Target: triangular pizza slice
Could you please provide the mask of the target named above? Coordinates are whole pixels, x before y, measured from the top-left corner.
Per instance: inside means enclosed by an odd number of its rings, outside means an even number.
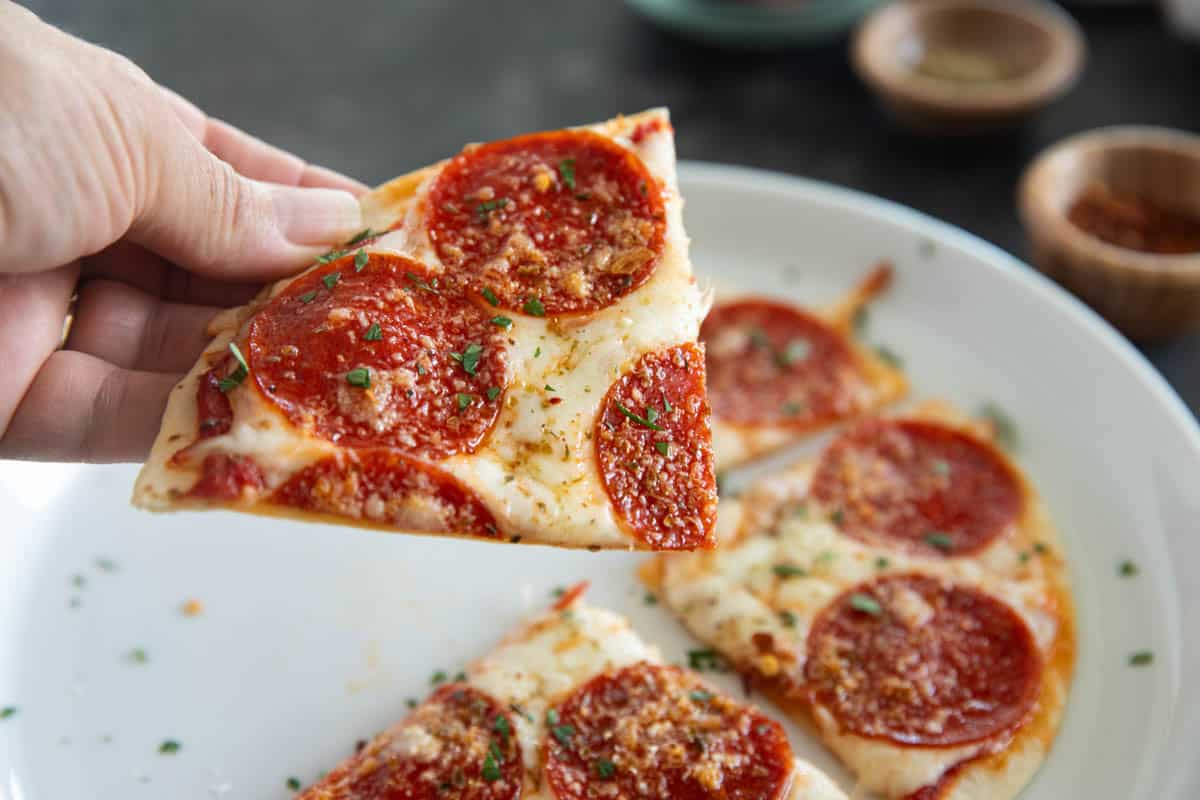
[[[537,133],[465,148],[458,156],[379,186],[361,201],[371,228],[301,273],[269,287],[253,301],[214,319],[210,346],[170,397],[158,439],[134,489],[134,505],[153,510],[221,508],[341,522],[377,528],[602,549],[690,549],[711,547],[716,501],[703,352],[695,340],[709,301],[693,279],[676,180],[673,131],[665,111],[657,110],[588,127]]]
[[[663,663],[656,649],[640,638],[622,616],[582,603],[578,586],[549,611],[513,632],[494,650],[413,708],[406,718],[363,745],[359,751],[299,795],[299,800],[585,800],[600,798],[715,800],[845,800],[845,796],[820,772],[794,756],[782,725],[753,708],[724,694],[688,670]]]

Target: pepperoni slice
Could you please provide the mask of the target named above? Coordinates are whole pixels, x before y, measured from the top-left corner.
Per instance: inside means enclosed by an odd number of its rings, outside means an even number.
[[[600,797],[627,798],[670,798],[674,800],[777,800],[787,788],[793,767],[792,752],[782,726],[763,715],[707,688],[694,676],[678,668],[643,662],[598,676],[574,691],[548,719],[545,774],[557,800],[589,800]]]
[[[328,440],[351,447],[392,446],[418,456],[439,457],[475,449],[497,419],[502,391],[509,380],[508,347],[505,330],[491,322],[491,313],[447,292],[419,263],[394,255],[372,254],[360,269],[361,257],[346,257],[300,277],[256,316],[250,328],[248,359],[258,387],[294,424]]]
[[[717,502],[702,349],[690,343],[647,355],[610,387],[602,403],[593,438],[603,482],[618,515],[637,538],[655,550],[688,550],[712,545]]]
[[[197,390],[198,439],[204,439],[228,433],[232,425],[233,413],[231,404],[226,394],[220,391],[220,380],[217,376],[218,372],[225,374],[230,370],[224,365],[208,370],[200,379]]]
[[[319,461],[299,471],[273,493],[269,502],[284,506],[394,526],[405,530],[460,533],[491,538],[500,536],[494,518],[479,498],[468,488],[444,471],[389,449],[346,450]]]
[[[805,677],[812,702],[830,712],[842,730],[861,736],[920,746],[954,746],[978,741],[1010,731],[1023,723],[1038,697],[1042,661],[1029,628],[1010,606],[978,590],[918,574],[889,576],[859,586],[840,596],[818,616],[808,636]]]
[[[980,551],[1016,521],[1023,504],[1019,481],[1005,461],[990,446],[958,430],[930,422],[870,420],[834,441],[823,454],[812,481],[812,495],[833,509],[834,520],[843,532],[862,541],[901,545],[910,550],[931,555],[966,555]]]
[[[521,754],[512,719],[495,699],[480,691],[458,683],[442,687],[404,720],[376,737],[362,749],[296,798],[299,800],[516,800],[521,796],[523,773]]]
[[[220,453],[209,453],[201,464],[200,477],[188,492],[189,497],[231,501],[240,498],[247,489],[258,490],[266,483],[259,467],[250,457]]]
[[[502,307],[535,315],[593,311],[606,307],[647,282],[664,248],[665,210],[659,185],[635,154],[601,135],[584,131],[558,131],[529,135],[469,148],[448,162],[429,194],[429,235],[450,276],[465,274],[470,289],[492,293]]]
[[[852,415],[865,406],[868,387],[846,340],[820,319],[788,305],[765,300],[751,299],[718,305],[708,314],[699,333],[706,346],[710,402],[717,417],[734,424],[761,426],[765,425],[810,428]]]

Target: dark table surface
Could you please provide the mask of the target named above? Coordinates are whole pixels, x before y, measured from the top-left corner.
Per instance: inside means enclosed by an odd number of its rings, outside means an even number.
[[[35,0],[29,4],[48,21],[121,52],[212,114],[317,162],[374,183],[447,155],[464,142],[590,121],[655,105],[671,107],[681,158],[744,164],[812,177],[874,193],[936,215],[1024,257],[1026,245],[1014,211],[1014,188],[1022,169],[1038,151],[1069,133],[1104,125],[1142,122],[1200,131],[1200,46],[1173,38],[1153,9],[1075,10],[1089,41],[1091,60],[1076,91],[1020,133],[984,142],[932,142],[907,135],[890,125],[848,67],[845,42],[775,54],[736,54],[691,44],[652,29],[617,0],[548,0],[484,3],[474,0],[341,0],[195,0]],[[1200,333],[1143,349],[1193,410],[1200,411]]]

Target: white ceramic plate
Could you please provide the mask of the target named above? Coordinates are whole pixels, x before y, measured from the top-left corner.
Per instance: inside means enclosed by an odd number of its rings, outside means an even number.
[[[551,588],[585,578],[593,582],[592,600],[621,610],[673,660],[693,645],[663,609],[646,605],[632,572],[640,557],[407,537],[228,514],[150,516],[127,507],[134,468],[0,463],[0,705],[19,709],[0,723],[0,799],[5,800],[84,798],[287,798],[290,775],[307,783],[405,711],[404,699],[425,695],[434,670],[453,671],[484,652],[524,614],[549,602]],[[688,165],[682,175],[698,270],[720,281],[817,303],[838,295],[880,256],[895,261],[899,280],[871,315],[867,335],[903,355],[918,396],[943,395],[968,407],[994,400],[1018,422],[1023,444],[1020,458],[1046,497],[1067,543],[1079,606],[1081,642],[1077,677],[1060,740],[1025,798],[1197,798],[1200,794],[1196,744],[1200,737],[1200,627],[1184,611],[1200,609],[1200,430],[1162,379],[1097,317],[1009,256],[954,229],[894,205],[828,186],[742,169]],[[795,748],[842,781],[847,776],[810,738],[793,728]],[[1116,565],[1133,558],[1142,570],[1134,579],[1117,577]],[[1128,655],[1152,649],[1154,665],[1132,669]],[[186,618],[179,609],[189,597],[204,603],[201,616]],[[183,745],[174,756],[157,752],[167,738]],[[96,567],[97,557],[115,561],[115,572]],[[127,657],[133,648],[144,648],[146,664]]]

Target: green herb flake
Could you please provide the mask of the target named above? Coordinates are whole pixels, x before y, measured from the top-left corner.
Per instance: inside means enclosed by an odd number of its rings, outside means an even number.
[[[554,598],[560,598],[564,596],[566,592],[566,588],[561,586],[552,589],[551,593]]]
[[[406,272],[406,278],[418,288],[432,294],[438,294],[436,287],[428,282],[420,278],[419,276],[412,272]]]
[[[228,345],[228,349],[235,359],[238,365],[233,372],[226,377],[221,379],[218,384],[219,390],[223,393],[227,393],[242,383],[249,374],[249,370],[248,363],[238,347],[237,344],[231,341]]]
[[[346,255],[347,251],[344,249],[338,249],[327,252],[316,259],[316,264],[320,265],[327,264],[340,258]]]
[[[81,574],[77,574],[72,577],[71,582],[72,586],[76,587],[81,589],[85,587],[87,582],[86,576]]]
[[[0,709],[0,720],[6,720],[14,716],[18,713],[18,708],[14,706],[6,706]]]
[[[944,533],[936,531],[930,531],[923,537],[923,541],[927,544],[945,553],[950,552],[953,548],[953,541],[950,536]]]
[[[904,363],[902,357],[892,349],[885,345],[876,345],[875,352],[879,359],[896,369],[901,369]]]
[[[1033,548],[1035,553],[1042,555],[1049,553],[1049,547],[1044,543],[1039,541],[1034,543]]]
[[[321,281],[328,290],[332,291],[339,281],[341,277],[341,273],[338,271],[334,271],[322,277]]]
[[[172,740],[165,740],[159,745],[158,752],[161,754],[168,755],[172,755],[177,753],[181,750],[182,746],[178,741]]]
[[[505,197],[500,197],[488,201],[479,203],[475,210],[477,219],[481,222],[486,222],[491,212],[502,209],[508,205],[510,201]]]
[[[643,598],[644,604],[648,606],[654,606],[658,604],[658,599],[656,595],[650,592],[646,592]]]
[[[363,339],[367,341],[378,341],[383,340],[381,326],[377,323],[373,323],[363,335]]]
[[[714,649],[708,648],[704,649],[696,649],[687,651],[688,664],[691,669],[698,671],[710,670],[720,672],[728,671],[728,666],[719,652]]]
[[[713,694],[710,692],[702,690],[692,690],[689,695],[692,700],[698,703],[707,703],[712,700]]]
[[[572,738],[575,733],[574,727],[570,725],[555,725],[551,730],[552,736],[565,748],[570,748]]]
[[[1136,652],[1130,655],[1128,665],[1138,667],[1147,666],[1153,663],[1154,657],[1153,653],[1148,650]]]
[[[788,610],[781,610],[778,615],[782,624],[788,628],[795,628],[798,621],[797,616],[792,612]]]
[[[492,306],[497,307],[499,306],[499,300],[498,298],[490,287],[484,286],[481,291],[481,294]]]
[[[523,709],[523,707],[515,703],[510,703],[509,708],[515,713],[527,720],[531,725],[535,722],[534,718],[529,713]]]
[[[349,248],[359,244],[369,238],[371,238],[382,233],[382,231],[378,232],[375,231],[370,228],[365,228],[345,243],[344,247]]]
[[[934,473],[940,476],[947,476],[951,473],[951,468],[948,462],[943,459],[938,459],[932,462],[932,469]]]
[[[799,338],[790,340],[783,350],[776,354],[776,360],[779,365],[783,367],[788,367],[798,362],[806,359],[811,352],[812,346],[808,339]]]
[[[544,387],[545,390],[552,393],[557,391],[554,387],[548,384],[547,383]]]
[[[131,650],[127,655],[127,659],[132,662],[138,664],[146,664],[149,660],[148,654],[145,649],[139,647]]]
[[[806,407],[803,403],[789,401],[783,404],[781,410],[784,416],[793,417],[800,415],[805,411]]]
[[[304,304],[310,304],[315,298],[318,293],[314,290],[305,293],[298,296],[298,299]]]
[[[597,776],[601,779],[608,779],[612,777],[616,770],[616,765],[611,761],[604,759],[599,759],[594,762],[594,769]]]
[[[489,745],[488,752],[481,770],[481,776],[487,783],[502,779],[502,774],[497,763],[502,760],[496,757],[500,754],[494,743]]]
[[[408,698],[406,701],[406,706],[410,709],[414,709],[418,706],[418,701],[414,698]]]
[[[772,572],[778,577],[784,579],[789,579],[795,577],[803,577],[807,575],[807,571],[802,567],[786,563],[773,565]]]
[[[829,518],[832,523],[837,526],[841,526],[844,520],[844,513],[842,509],[836,509],[831,513]]]
[[[467,676],[464,671],[460,671],[455,674],[453,681],[456,682],[464,682],[467,680]]]
[[[447,679],[447,673],[441,670],[439,670],[434,672],[430,679],[431,685],[435,686],[445,682]]]
[[[852,319],[853,328],[856,334],[861,336],[865,333],[869,322],[869,309],[864,305],[856,309]]]
[[[654,420],[648,417],[641,417],[630,410],[619,402],[615,402],[616,407],[624,416],[645,427],[658,431],[664,430],[662,427],[655,424]],[[654,416],[657,418],[657,411]]]
[[[302,784],[300,780],[296,777],[289,777],[286,781],[286,786],[289,790],[294,791],[298,791],[302,788]]]
[[[890,561],[885,557],[877,557],[874,563],[875,568],[879,570],[887,569],[890,565]]]
[[[1139,568],[1132,560],[1123,560],[1118,567],[1118,574],[1122,577],[1132,577],[1139,574]]]
[[[357,252],[354,261],[355,272],[360,272],[367,266],[369,259],[369,254],[364,250]]]
[[[546,723],[552,726],[557,725],[559,721],[559,716],[557,710],[553,708],[549,708],[546,713]]]
[[[538,345],[535,350],[534,355],[535,358],[539,357],[541,353],[541,349]]]
[[[535,297],[528,297],[523,306],[524,312],[535,317],[545,317],[545,308],[539,298]]]
[[[509,329],[513,323],[512,319],[501,315],[491,318],[491,323],[503,329]]]
[[[567,158],[560,161],[558,165],[558,171],[565,185],[573,192],[576,188],[576,178],[575,169],[576,159],[572,158]]]
[[[662,394],[664,413],[669,414],[673,413],[674,408],[666,395],[664,391]]]
[[[500,734],[506,744],[511,733],[511,726],[506,718],[502,715],[497,715],[493,727],[495,731]]]
[[[346,379],[348,384],[361,388],[370,388],[370,373],[369,368],[360,368],[351,369],[347,374]]]
[[[978,415],[991,423],[996,439],[1005,449],[1014,452],[1020,448],[1020,437],[1018,429],[1014,421],[1000,406],[993,402],[986,402],[978,409]]]
[[[655,447],[658,452],[665,457],[670,457],[670,445],[668,442],[664,442],[660,441],[655,443]]]
[[[494,401],[501,391],[500,387],[489,387],[486,391],[486,396],[489,401]]]
[[[881,615],[883,611],[882,607],[877,600],[869,595],[863,593],[855,592],[850,595],[848,603],[853,609],[876,617]]]
[[[1020,564],[1025,564],[1029,562],[1032,556],[1030,552],[1026,551],[1023,551],[1018,554],[1018,559]]]
[[[111,559],[106,557],[99,557],[94,560],[95,567],[100,571],[108,573],[114,573],[119,571],[120,569],[119,565]]]
[[[472,403],[474,400],[474,395],[463,393],[457,393],[456,398],[457,406],[460,411],[467,409]]]
[[[473,376],[477,375],[477,370],[480,358],[484,351],[478,343],[470,342],[462,353],[451,352],[450,357],[460,363],[467,374]]]

